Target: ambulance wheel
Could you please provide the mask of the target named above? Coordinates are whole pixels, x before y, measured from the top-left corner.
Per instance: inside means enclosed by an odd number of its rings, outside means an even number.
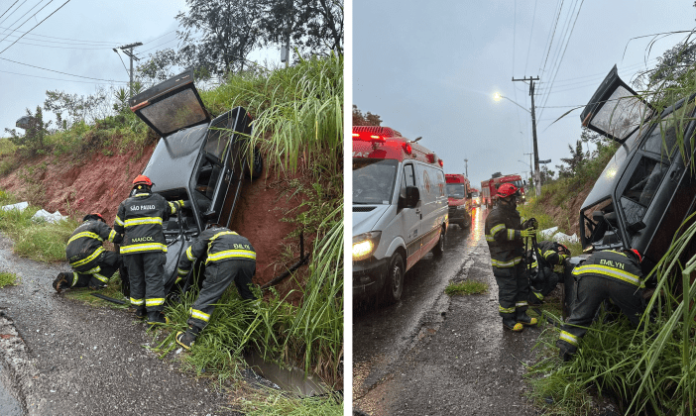
[[[445,232],[444,228],[443,228],[440,233],[439,239],[436,245],[433,249],[433,253],[434,257],[438,259],[442,257],[445,249]]]
[[[387,272],[387,277],[383,293],[383,298],[385,303],[390,304],[399,301],[403,293],[405,266],[403,258],[400,252],[396,251],[392,257]]]

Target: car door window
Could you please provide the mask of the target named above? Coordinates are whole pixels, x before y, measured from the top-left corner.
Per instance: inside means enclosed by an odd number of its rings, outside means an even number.
[[[416,186],[415,174],[413,165],[412,164],[408,164],[404,166],[404,177],[406,186]]]

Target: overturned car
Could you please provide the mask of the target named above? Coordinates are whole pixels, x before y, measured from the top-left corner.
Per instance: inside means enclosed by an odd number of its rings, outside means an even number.
[[[197,235],[211,222],[229,227],[241,192],[244,178],[253,179],[261,174],[263,163],[259,150],[254,149],[253,155],[247,157],[248,139],[252,132],[251,117],[243,107],[237,107],[213,119],[205,108],[193,82],[193,71],[187,71],[163,82],[131,98],[129,102],[132,111],[157,133],[160,138],[146,167],[142,173],[153,181],[152,191],[171,201],[180,200],[191,201],[191,208],[180,212],[162,224],[167,247],[164,282],[167,295],[179,292],[175,283],[177,276],[176,270],[179,259]],[[129,296],[129,283],[127,270],[121,266],[122,291],[125,296]],[[189,283],[183,281],[181,289],[185,289]]]
[[[570,259],[571,265],[576,265],[595,250],[636,248],[643,256],[642,269],[646,276],[666,252],[679,228],[696,207],[696,173],[686,166],[683,155],[693,155],[690,140],[696,127],[694,116],[694,95],[683,99],[660,112],[638,97],[637,93],[621,80],[615,65],[582,112],[581,119],[584,126],[620,143],[616,153],[607,165],[582,205],[579,218],[580,237],[584,254]],[[571,279],[566,279],[566,304],[572,291]],[[680,152],[680,142],[684,147]]]

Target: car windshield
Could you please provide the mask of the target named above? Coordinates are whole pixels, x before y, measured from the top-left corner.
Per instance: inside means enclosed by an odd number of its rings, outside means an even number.
[[[373,159],[355,159],[353,162],[353,204],[390,204],[393,193],[398,163],[396,160]]]
[[[456,198],[460,198],[460,199],[465,197],[465,189],[464,184],[460,183],[449,183],[451,184],[447,184],[447,192],[449,197]]]

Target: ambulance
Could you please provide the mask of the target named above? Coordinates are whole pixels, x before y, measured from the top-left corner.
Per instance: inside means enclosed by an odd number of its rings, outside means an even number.
[[[445,174],[447,190],[449,211],[448,217],[450,223],[456,224],[462,229],[471,227],[471,215],[472,209],[470,181],[462,174]]]
[[[352,247],[353,265],[353,293],[355,298],[378,297],[389,303],[397,302],[403,294],[405,273],[432,250],[436,258],[442,256],[445,244],[445,235],[448,225],[448,201],[442,160],[433,152],[418,144],[403,137],[399,132],[387,127],[353,126],[353,243]]]

